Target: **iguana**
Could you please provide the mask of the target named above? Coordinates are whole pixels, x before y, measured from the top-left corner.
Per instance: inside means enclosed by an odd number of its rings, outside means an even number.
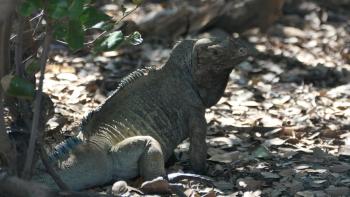
[[[160,68],[146,68],[136,70],[123,79],[118,87],[106,100],[102,105],[88,114],[81,122],[81,130],[77,137],[69,139],[58,147],[51,156],[51,160],[62,159],[62,153],[70,153],[58,166],[58,173],[65,183],[75,191],[121,179],[129,179],[140,175],[146,180],[150,180],[156,177],[165,175],[164,163],[171,155],[174,149],[185,139],[189,137],[190,141],[190,161],[193,169],[197,172],[204,172],[206,163],[206,130],[205,109],[215,105],[223,94],[232,69],[249,55],[247,46],[237,39],[229,38],[222,39],[214,38],[206,38],[197,40],[183,40],[175,46],[167,62]],[[54,182],[48,174],[42,173],[34,176],[35,181],[44,183],[51,187],[56,187]]]

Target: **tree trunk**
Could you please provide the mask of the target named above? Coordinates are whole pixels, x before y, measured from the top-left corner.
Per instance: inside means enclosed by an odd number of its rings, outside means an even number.
[[[9,47],[9,42],[11,31],[11,20],[16,7],[17,1],[13,0],[0,0],[0,14],[1,12],[0,19],[0,79],[9,72],[10,68],[10,63],[9,58],[10,54]],[[6,128],[4,118],[4,92],[1,86],[0,89],[0,166],[6,166],[15,169],[15,153],[14,149],[6,132]]]

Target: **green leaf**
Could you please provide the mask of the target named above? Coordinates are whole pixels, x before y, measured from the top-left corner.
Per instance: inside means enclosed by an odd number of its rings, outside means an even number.
[[[36,73],[40,71],[40,66],[37,60],[36,59],[31,62],[31,63],[26,65],[25,69],[26,73],[30,76],[32,76]]]
[[[79,17],[83,14],[84,10],[84,5],[85,1],[83,0],[73,0],[71,4],[68,9],[69,17],[72,19],[79,19]]]
[[[22,16],[28,16],[35,12],[36,9],[37,11],[38,7],[30,1],[26,1],[22,3],[20,7],[19,11]]]
[[[35,90],[35,86],[29,81],[18,76],[14,75],[5,75],[1,80],[1,84],[4,91],[9,95],[14,96],[25,99],[32,99],[34,98]]]
[[[70,20],[69,22],[67,35],[66,36],[66,40],[68,43],[70,48],[74,50],[78,49],[83,47],[84,41],[84,33],[82,25],[80,21],[76,20]]]
[[[86,26],[86,27],[90,27],[100,22],[107,21],[111,19],[110,16],[107,15],[101,11],[95,8],[91,7],[85,9],[83,13],[81,18],[82,24]]]
[[[138,6],[142,4],[143,2],[143,0],[132,0],[132,3]]]
[[[35,7],[39,8],[43,8],[43,1],[41,0],[26,0],[27,2],[31,2],[34,6],[35,4]]]
[[[266,159],[271,157],[271,154],[269,150],[264,146],[259,146],[257,149],[252,152],[252,156],[256,158],[262,158],[260,159],[264,158]]]
[[[49,4],[48,10],[49,16],[53,18],[54,19],[59,19],[63,17],[65,17],[69,14],[68,9],[68,1],[66,0],[58,0],[60,1],[55,0],[51,0]]]
[[[120,31],[116,31],[114,32],[109,34],[107,38],[101,43],[101,48],[104,50],[112,50],[119,46],[124,40],[124,37],[122,32]]]
[[[67,25],[63,25],[63,24],[56,23],[54,27],[53,28],[53,32],[55,39],[61,40],[65,40],[66,38],[66,36],[68,31],[67,27],[68,29]]]
[[[128,36],[127,36],[126,40],[127,40],[129,44],[136,45],[138,45],[142,43],[143,41],[143,39],[140,33],[136,31],[134,33]]]
[[[107,31],[111,31],[114,27],[114,23],[106,22],[100,22],[92,26],[94,28],[103,30],[109,32]]]

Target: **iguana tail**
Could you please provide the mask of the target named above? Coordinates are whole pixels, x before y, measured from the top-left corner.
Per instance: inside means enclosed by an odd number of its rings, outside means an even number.
[[[56,146],[53,151],[49,154],[49,160],[52,164],[53,163],[58,160],[59,160],[65,156],[78,145],[83,143],[83,140],[78,136],[73,136],[65,140]]]

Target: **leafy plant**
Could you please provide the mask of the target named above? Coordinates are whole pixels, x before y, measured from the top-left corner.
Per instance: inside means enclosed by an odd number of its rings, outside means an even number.
[[[39,10],[44,10],[48,18],[48,22],[52,23],[53,28],[53,34],[55,35],[55,39],[65,41],[72,50],[77,50],[84,47],[84,39],[86,30],[99,23],[105,23],[104,27],[112,25],[108,30],[103,31],[96,41],[104,44],[96,51],[107,50],[113,50],[125,41],[133,45],[140,44],[142,41],[140,34],[136,32],[131,35],[126,36],[118,31],[114,31],[113,26],[117,24],[120,20],[116,22],[112,21],[112,18],[93,6],[94,1],[90,0],[50,0],[46,1],[40,0],[28,0],[23,2],[19,11],[24,16],[29,16],[39,12]],[[123,7],[123,15],[126,16],[140,6],[143,0],[132,0],[136,7],[128,12]],[[137,40],[131,38],[136,38],[135,35],[137,35]],[[45,1],[47,5],[44,4]]]
[[[25,17],[33,16],[39,13],[44,13],[45,17],[45,24],[50,26],[54,39],[60,40],[66,43],[70,49],[76,51],[86,46],[92,46],[95,53],[99,53],[105,51],[115,50],[123,44],[127,44],[136,45],[141,44],[143,40],[139,32],[135,32],[129,35],[124,35],[121,31],[114,28],[122,19],[140,6],[143,0],[132,0],[133,4],[135,4],[135,8],[130,11],[126,11],[125,7],[122,5],[123,18],[115,22],[112,18],[94,6],[95,1],[91,0],[40,0],[26,0],[20,5],[19,13]],[[17,75],[16,78],[6,78],[6,80],[12,79],[17,81],[13,82],[6,82],[6,84],[17,84],[17,86],[22,86],[12,90],[13,86],[8,86],[6,91],[9,95],[24,98],[18,91],[21,87],[24,91],[30,86],[25,85],[25,83],[18,83],[18,79],[22,77]],[[103,32],[95,39],[89,42],[85,42],[85,38],[86,30],[93,27],[99,29]],[[30,69],[31,73],[26,73],[33,76],[35,73]],[[22,82],[26,81],[31,83],[23,78],[22,78]],[[35,86],[32,83],[30,87]]]

